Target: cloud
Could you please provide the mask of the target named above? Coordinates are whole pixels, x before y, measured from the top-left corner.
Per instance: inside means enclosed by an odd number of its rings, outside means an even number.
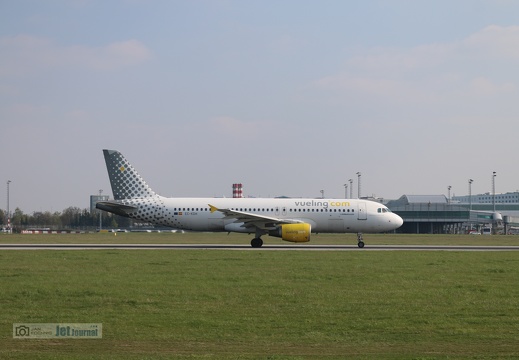
[[[347,61],[346,67],[352,67],[358,70],[362,70],[372,72],[387,71],[396,69],[410,71],[437,66],[446,61],[456,45],[452,44],[427,44],[408,49],[392,48],[376,48],[368,49],[365,54],[358,55]]]
[[[219,116],[221,117],[216,117],[209,120],[209,124],[213,130],[221,134],[225,134],[229,136],[250,136],[251,134],[258,133],[261,128],[260,128],[259,124],[252,122],[246,122],[232,117],[226,116]]]
[[[481,55],[488,57],[509,59],[514,60],[519,59],[519,26],[514,26],[504,27],[495,25],[491,25],[472,35],[463,41],[463,45],[469,49],[477,52]]]
[[[51,113],[51,107],[46,105],[38,105],[27,103],[15,103],[2,107],[0,111],[0,115],[6,119],[17,119],[17,121],[29,122],[35,119],[41,118],[47,116]]]
[[[284,53],[291,52],[300,48],[306,43],[298,38],[288,34],[283,34],[272,41],[270,45],[272,49],[278,52]]]
[[[367,49],[361,54],[347,60],[342,71],[317,79],[313,84],[315,89],[321,92],[328,92],[331,97],[342,93],[342,100],[364,105],[368,98],[371,103],[401,105],[435,105],[439,103],[454,103],[458,101],[472,101],[476,98],[506,96],[517,92],[517,86],[509,75],[501,73],[502,69],[495,64],[516,62],[519,57],[519,26],[504,27],[491,25],[459,41],[448,43],[425,44],[411,48],[379,48]]]
[[[518,88],[513,83],[509,82],[498,84],[486,77],[476,77],[470,81],[469,88],[470,93],[476,96],[484,96],[484,97],[516,92]]]
[[[0,37],[0,75],[21,75],[44,69],[65,67],[80,68],[107,71],[140,64],[152,58],[152,52],[142,43],[135,39],[112,43],[98,47],[91,47],[83,45],[62,46],[47,38],[23,35],[8,37]]]
[[[461,59],[465,61],[468,57],[474,60],[481,58],[498,58],[504,60],[516,60],[519,56],[519,26],[504,27],[495,25],[490,25],[460,41],[448,43],[439,43],[425,44],[410,48],[374,48],[368,49],[362,54],[349,59],[346,64],[347,68],[351,67],[357,70],[373,72],[393,70],[400,71],[412,71],[438,67]]]
[[[83,46],[75,46],[65,50],[63,55],[65,61],[71,64],[77,64],[89,68],[100,70],[110,70],[122,67],[137,65],[151,58],[151,53],[143,44],[136,40],[129,40],[110,44],[103,47],[95,48],[91,48]]]
[[[400,78],[394,78],[382,76],[377,76],[353,74],[347,72],[319,79],[316,83],[318,88],[336,90],[344,93],[351,98],[365,98],[365,95],[393,102],[430,102],[433,95],[428,92],[420,89],[421,86],[416,82]]]

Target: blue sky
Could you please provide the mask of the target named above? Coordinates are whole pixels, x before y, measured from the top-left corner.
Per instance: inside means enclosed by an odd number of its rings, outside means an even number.
[[[229,1],[160,1],[20,0],[0,2],[0,151],[2,158],[0,181],[10,180],[11,210],[18,206],[26,213],[43,210],[60,211],[69,206],[88,207],[89,196],[101,189],[111,194],[101,149],[121,150],[156,192],[166,196],[232,196],[231,183],[243,182],[245,195],[270,196],[318,197],[323,189],[326,197],[343,197],[346,180],[353,178],[356,197],[358,171],[362,173],[362,194],[396,199],[403,194],[446,194],[450,184],[454,195],[468,194],[468,179],[473,178],[472,193],[491,192],[492,171],[497,171],[496,192],[518,191],[517,153],[519,76],[519,2],[503,0],[455,1]],[[6,208],[6,191],[0,191],[0,207]]]

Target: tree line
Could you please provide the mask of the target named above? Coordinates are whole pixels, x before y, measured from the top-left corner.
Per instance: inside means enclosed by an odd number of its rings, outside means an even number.
[[[48,211],[38,212],[34,212],[31,214],[25,214],[21,209],[17,208],[11,214],[11,226],[14,232],[19,232],[25,229],[37,228],[41,229],[45,228],[53,230],[94,230],[99,229],[100,224],[105,228],[111,228],[128,227],[132,225],[131,219],[112,214],[102,211],[95,211],[91,212],[89,209],[81,209],[77,207],[70,207],[60,212],[52,212]],[[7,222],[6,211],[0,209],[0,227],[7,227]]]

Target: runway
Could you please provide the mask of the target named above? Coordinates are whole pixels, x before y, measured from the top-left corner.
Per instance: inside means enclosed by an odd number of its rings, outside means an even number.
[[[481,246],[459,245],[367,245],[361,249],[354,245],[265,245],[260,248],[253,248],[249,245],[223,244],[0,244],[0,250],[230,250],[253,251],[519,251],[519,246]]]

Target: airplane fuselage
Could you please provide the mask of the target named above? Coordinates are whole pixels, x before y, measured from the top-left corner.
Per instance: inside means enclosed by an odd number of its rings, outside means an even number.
[[[358,199],[334,199],[236,198],[168,198],[157,196],[152,206],[149,202],[131,200],[126,202],[137,205],[140,209],[129,213],[130,217],[141,221],[154,223],[178,229],[198,231],[227,231],[248,233],[253,232],[245,223],[233,218],[228,218],[220,212],[211,212],[209,204],[221,209],[229,209],[235,211],[284,220],[309,223],[313,233],[332,233],[361,232],[372,233],[390,231],[401,225],[400,217],[390,212],[384,205],[373,201]]]

